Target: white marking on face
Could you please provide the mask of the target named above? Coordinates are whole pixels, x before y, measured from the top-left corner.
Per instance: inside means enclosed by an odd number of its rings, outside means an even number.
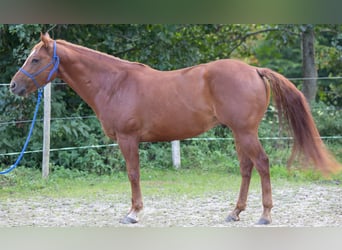
[[[30,57],[34,55],[36,51],[37,50],[33,49],[27,58],[22,67],[22,68],[26,65],[30,58]]]

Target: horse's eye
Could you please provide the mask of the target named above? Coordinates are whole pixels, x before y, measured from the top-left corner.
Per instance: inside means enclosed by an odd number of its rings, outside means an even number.
[[[37,64],[39,61],[39,59],[35,58],[33,58],[31,62],[34,64]]]

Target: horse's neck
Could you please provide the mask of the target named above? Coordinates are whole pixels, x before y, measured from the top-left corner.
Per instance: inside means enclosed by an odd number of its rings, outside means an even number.
[[[122,71],[126,66],[124,60],[107,58],[100,53],[86,49],[83,52],[81,47],[70,47],[65,44],[59,44],[60,58],[60,74],[58,77],[67,83],[97,114],[98,109],[96,100],[98,95],[104,91],[109,91],[106,89],[115,87],[115,71]]]

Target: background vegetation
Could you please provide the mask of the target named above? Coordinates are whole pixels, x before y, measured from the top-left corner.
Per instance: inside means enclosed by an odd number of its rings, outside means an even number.
[[[50,32],[51,37],[66,40],[132,61],[139,61],[161,70],[170,70],[206,62],[222,58],[237,58],[253,65],[272,68],[290,78],[302,78],[302,54],[301,41],[303,31],[307,29],[307,25],[138,25],[57,25]],[[111,143],[102,132],[101,127],[92,110],[66,85],[60,85],[57,79],[53,85],[52,103],[51,148],[76,147],[91,145],[105,145]],[[212,168],[238,173],[238,163],[230,131],[222,127],[217,127],[196,139],[182,142],[182,166],[185,170],[198,168],[205,170]],[[20,151],[28,130],[27,120],[31,119],[36,96],[32,95],[26,100],[10,94],[7,86],[0,86],[0,154]],[[53,170],[70,169],[81,172],[100,174],[116,173],[125,169],[125,164],[117,146],[109,147],[51,151],[51,166]],[[40,32],[48,30],[54,25],[0,25],[0,82],[9,83],[12,76],[22,64],[34,44],[38,42]],[[338,79],[318,80],[318,89],[315,103],[312,103],[312,111],[322,136],[341,136],[342,132],[342,80]],[[342,25],[316,25],[311,27],[315,32],[315,58],[318,76],[341,76],[342,56]],[[140,152],[142,168],[163,169],[171,167],[171,149],[169,143],[142,143]],[[274,169],[284,168],[291,144],[289,140],[265,140],[261,141],[270,157],[270,161]],[[260,138],[285,136],[287,134],[279,133],[276,114],[271,104],[260,128]],[[29,146],[28,150],[40,149],[42,144],[42,122],[38,122]],[[40,169],[41,153],[26,154],[21,164],[27,167]],[[341,148],[342,140],[325,141],[341,161],[342,155]],[[16,156],[2,155],[0,159],[1,168],[12,164]],[[292,80],[301,90],[303,80]],[[224,140],[205,140],[200,138],[229,138]],[[41,109],[38,117],[42,117]]]

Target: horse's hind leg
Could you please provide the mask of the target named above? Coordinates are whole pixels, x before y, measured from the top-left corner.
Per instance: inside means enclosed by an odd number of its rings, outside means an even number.
[[[250,181],[253,167],[253,163],[245,153],[241,150],[240,146],[236,141],[236,148],[238,155],[240,163],[240,171],[242,178],[240,189],[239,197],[235,208],[228,216],[226,220],[228,222],[234,221],[238,221],[240,220],[239,215],[241,212],[245,210],[247,203],[247,199]]]
[[[271,223],[271,217],[272,199],[270,178],[269,167],[269,163],[268,158],[261,145],[259,141],[257,136],[257,132],[253,133],[241,133],[235,134],[236,143],[241,165],[240,165],[242,180],[239,199],[237,203],[236,207],[232,213],[228,216],[227,220],[234,220],[234,218],[238,219],[238,215],[245,207],[246,203],[248,190],[251,174],[252,167],[255,166],[261,178],[262,194],[263,208],[263,212],[258,224],[267,224]]]

